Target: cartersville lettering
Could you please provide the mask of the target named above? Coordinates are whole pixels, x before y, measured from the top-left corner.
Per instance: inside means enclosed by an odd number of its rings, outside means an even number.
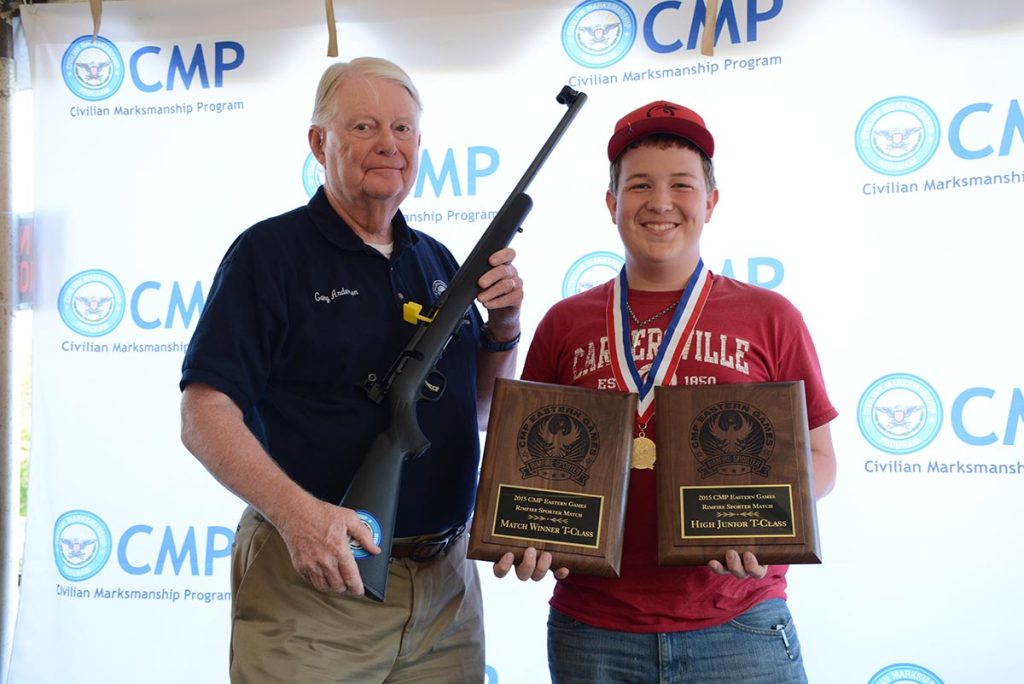
[[[710,331],[694,330],[687,339],[682,351],[681,360],[693,360],[701,363],[733,369],[749,376],[749,368],[744,358],[751,348],[748,340]],[[575,349],[573,355],[573,375],[575,380],[612,365],[607,336],[602,336],[599,340]],[[655,327],[631,331],[632,355],[638,368],[655,359],[663,337],[663,332]],[[714,384],[714,378],[706,375],[679,377],[679,384]],[[599,389],[616,389],[614,378],[599,379]]]

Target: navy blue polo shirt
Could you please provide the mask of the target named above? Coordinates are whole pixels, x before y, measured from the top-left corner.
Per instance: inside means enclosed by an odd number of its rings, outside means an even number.
[[[219,267],[183,363],[182,387],[191,382],[205,383],[228,395],[242,410],[246,422],[281,468],[300,485],[322,500],[339,503],[373,439],[389,425],[388,405],[373,402],[362,387],[369,374],[384,377],[417,328],[402,320],[401,305],[410,299],[430,308],[459,268],[454,258],[440,242],[408,226],[400,212],[393,221],[394,251],[390,260],[363,242],[329,205],[322,187],[306,206],[253,225],[234,241]],[[476,410],[476,384],[481,318],[471,306],[468,325],[450,342],[437,366],[448,382],[440,400],[417,403],[419,425],[432,447],[404,467],[395,536],[408,536],[439,532],[466,521],[473,505],[480,449]]]

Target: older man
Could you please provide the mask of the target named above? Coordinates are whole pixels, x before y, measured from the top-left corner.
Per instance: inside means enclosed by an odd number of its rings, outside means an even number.
[[[361,385],[371,373],[382,378],[415,330],[400,317],[403,302],[433,303],[457,270],[456,260],[442,244],[408,226],[399,208],[415,181],[419,159],[421,102],[406,72],[384,59],[362,58],[328,67],[320,82],[308,138],[313,153],[325,169],[325,184],[307,205],[253,225],[234,241],[220,265],[182,368],[182,438],[185,445],[223,485],[247,502],[233,551],[231,667],[232,682],[333,682],[482,681],[484,671],[481,602],[475,566],[465,559],[463,528],[471,510],[479,456],[478,417],[487,415],[494,378],[514,372],[522,289],[509,248],[493,254],[477,299],[489,311],[486,325],[474,306],[438,364],[448,383],[440,401],[422,403],[418,418],[432,448],[404,466],[386,602],[366,600],[350,542],[378,554],[369,531],[355,512],[338,505],[375,436],[388,425],[388,409],[369,400]]]

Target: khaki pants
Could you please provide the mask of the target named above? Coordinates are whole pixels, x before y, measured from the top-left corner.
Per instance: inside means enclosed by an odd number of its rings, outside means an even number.
[[[479,580],[475,563],[466,559],[466,536],[459,539],[445,556],[423,563],[397,559],[391,563],[385,602],[381,604],[368,598],[318,592],[304,581],[292,566],[286,546],[275,528],[247,507],[241,519],[233,551],[230,671],[232,684],[285,684],[451,682],[479,684],[484,681],[484,645]]]

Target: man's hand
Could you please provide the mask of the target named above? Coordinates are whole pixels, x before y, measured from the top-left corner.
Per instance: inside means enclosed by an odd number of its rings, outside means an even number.
[[[364,595],[362,580],[349,542],[350,538],[371,554],[378,554],[381,550],[372,542],[372,532],[353,510],[337,506],[311,497],[303,508],[282,521],[277,521],[278,529],[287,546],[293,565],[298,573],[318,591]]]
[[[750,552],[745,552],[741,555],[737,551],[729,549],[725,555],[725,564],[717,560],[711,560],[706,564],[712,571],[720,575],[732,575],[740,579],[752,578],[761,580],[767,573],[770,566],[763,566],[759,564],[755,555]]]
[[[499,578],[504,578],[514,566],[516,575],[522,582],[527,580],[540,581],[545,577],[550,568],[553,559],[550,553],[546,551],[539,552],[533,547],[529,547],[524,552],[522,561],[516,566],[513,552],[506,552],[493,566],[494,575]],[[563,567],[552,571],[556,579],[563,579],[569,575],[569,570]]]
[[[489,264],[493,267],[478,280],[479,292],[477,299],[488,311],[488,327],[500,342],[514,338],[519,332],[519,316],[523,298],[523,282],[512,262],[517,254],[512,248],[506,247],[492,254],[489,259]]]

